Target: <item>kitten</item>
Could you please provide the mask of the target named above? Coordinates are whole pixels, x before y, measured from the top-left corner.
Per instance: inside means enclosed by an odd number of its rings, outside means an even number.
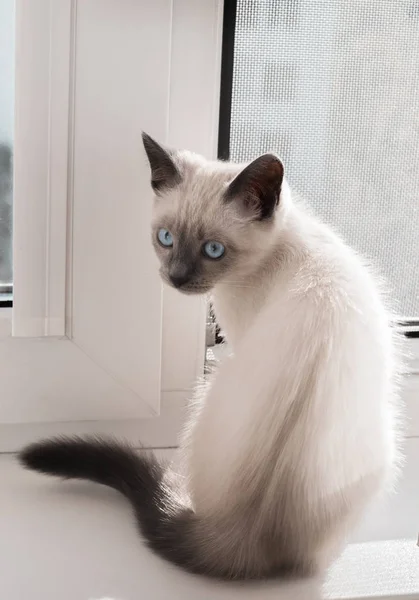
[[[212,292],[217,318],[234,352],[223,361],[210,384],[198,391],[182,444],[186,479],[158,463],[152,455],[141,455],[113,440],[60,438],[33,444],[21,452],[20,461],[28,468],[69,478],[89,479],[121,491],[132,502],[142,534],[156,553],[191,572],[229,579],[261,578],[290,574],[311,574],[329,563],[372,496],[392,479],[399,459],[397,417],[397,355],[389,322],[376,282],[359,257],[293,198],[284,177],[284,166],[275,154],[265,154],[246,166],[208,161],[192,153],[166,151],[146,134],[142,137],[151,168],[151,183],[155,193],[152,240],[160,261],[163,280],[188,295]]]

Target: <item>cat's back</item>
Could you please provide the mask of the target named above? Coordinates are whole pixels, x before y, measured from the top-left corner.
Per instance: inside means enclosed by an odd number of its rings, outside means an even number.
[[[372,267],[329,228],[313,219],[287,239],[287,249],[280,248],[277,256],[283,261],[283,268],[278,267],[266,303],[254,323],[255,340],[260,332],[257,360],[271,362],[273,401],[284,407],[284,396],[291,399],[289,406],[302,404],[300,417],[296,422],[297,439],[304,439],[307,450],[306,460],[327,489],[331,471],[335,468],[335,456],[340,456],[342,469],[330,484],[330,492],[358,479],[361,473],[380,472],[393,473],[392,466],[398,462],[397,448],[399,444],[401,407],[397,388],[401,365],[401,350],[400,341],[392,325],[383,283]],[[305,426],[307,422],[317,423],[316,435]],[[352,436],[356,428],[359,437]]]
[[[341,326],[357,322],[372,326],[376,324],[379,328],[389,329],[389,313],[384,283],[373,266],[340,238],[331,228],[310,215],[297,211],[283,237],[279,239],[276,254],[277,267],[274,286],[272,286],[268,301],[272,302],[287,303],[303,313],[309,312],[311,316],[331,325]]]

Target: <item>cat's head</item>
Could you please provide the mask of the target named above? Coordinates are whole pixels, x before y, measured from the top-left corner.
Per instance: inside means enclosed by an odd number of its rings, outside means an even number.
[[[164,281],[185,293],[207,293],[218,283],[237,283],[237,277],[243,278],[269,246],[281,206],[280,198],[284,169],[278,157],[273,154],[264,154],[246,166],[216,161],[210,162],[200,156],[184,151],[170,151],[164,148],[146,134],[142,135],[151,170],[151,184],[155,194],[152,225],[152,240],[161,265],[160,273]]]

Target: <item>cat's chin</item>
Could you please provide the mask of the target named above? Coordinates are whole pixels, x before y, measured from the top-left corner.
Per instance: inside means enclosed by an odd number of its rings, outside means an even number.
[[[211,287],[206,287],[202,286],[196,287],[189,287],[185,286],[179,287],[171,286],[179,292],[180,292],[185,295],[203,295],[207,294],[211,291]]]
[[[197,285],[193,285],[175,286],[168,280],[164,277],[162,277],[162,281],[168,286],[185,295],[204,295],[208,294],[211,290],[212,286]]]

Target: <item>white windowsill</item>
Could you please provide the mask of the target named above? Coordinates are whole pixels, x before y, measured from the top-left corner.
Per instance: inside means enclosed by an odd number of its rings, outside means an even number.
[[[349,545],[342,556],[331,570],[330,576],[325,586],[325,598],[342,599],[364,599],[377,598],[388,600],[395,598],[411,599],[419,599],[419,548],[415,539],[400,539]]]
[[[332,569],[322,592],[320,583],[315,580],[297,582],[287,585],[276,582],[265,584],[239,585],[224,585],[189,576],[154,557],[139,540],[129,507],[121,496],[103,487],[79,483],[61,483],[22,470],[11,455],[0,457],[0,476],[2,483],[0,490],[0,553],[2,597],[12,600],[27,598],[33,600],[90,600],[108,597],[117,600],[137,600],[142,597],[157,600],[269,600],[372,599],[419,599],[419,549],[413,540],[382,541],[350,545]]]
[[[12,308],[8,308],[0,307],[0,338],[10,337],[12,328]]]

